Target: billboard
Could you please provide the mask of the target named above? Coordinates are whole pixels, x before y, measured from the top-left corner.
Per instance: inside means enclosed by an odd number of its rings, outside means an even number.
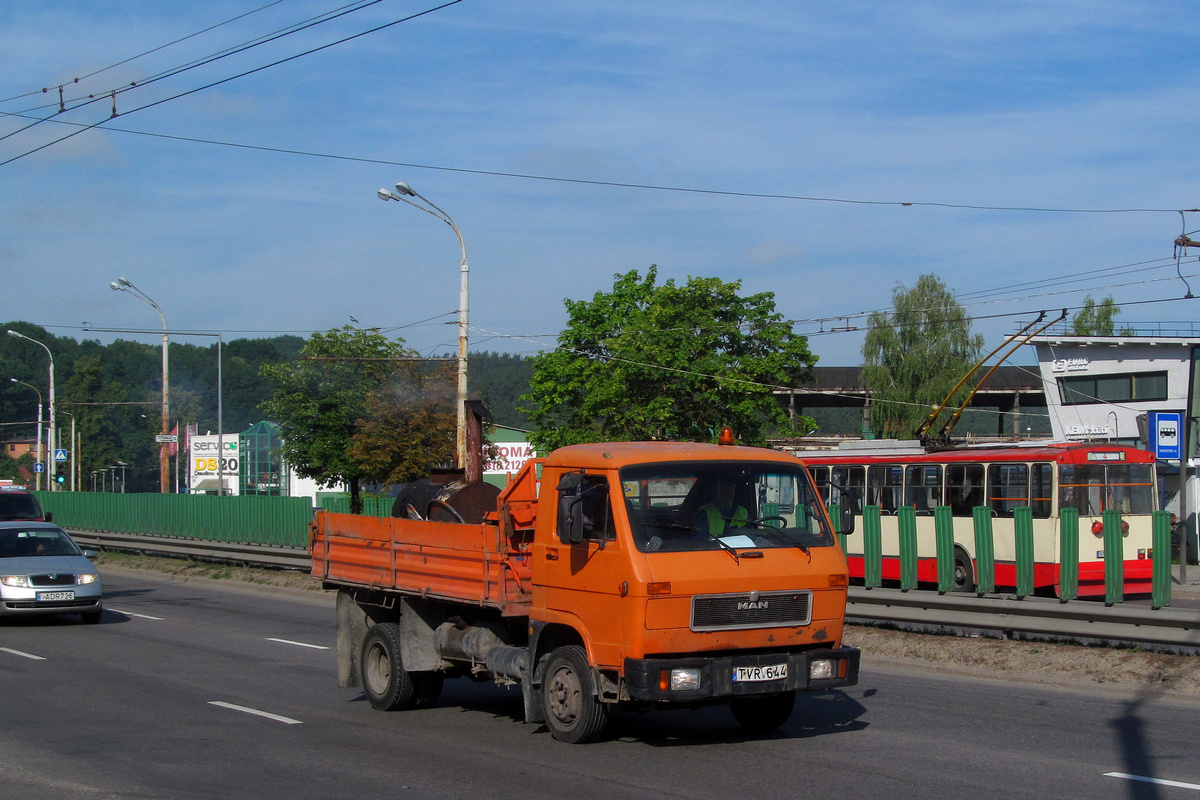
[[[236,433],[222,437],[210,434],[202,436],[198,435],[189,437],[189,489],[193,492],[218,492],[220,477],[224,480],[224,493],[231,495],[238,494],[240,461],[239,456],[239,438]]]

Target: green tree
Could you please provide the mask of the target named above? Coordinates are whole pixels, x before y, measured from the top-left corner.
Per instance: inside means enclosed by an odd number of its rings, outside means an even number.
[[[403,366],[420,357],[416,352],[376,332],[347,326],[322,333],[314,333],[302,348],[300,361],[262,365],[262,372],[274,385],[274,395],[262,405],[269,418],[280,425],[283,457],[299,475],[328,484],[343,482],[349,486],[353,513],[362,511],[361,487],[364,482],[385,481],[395,471],[394,460],[371,451],[383,440],[371,437],[369,421],[383,415],[387,387],[403,383]],[[446,456],[453,454],[453,439],[449,440]]]
[[[715,278],[691,278],[681,287],[672,280],[658,286],[656,267],[652,265],[643,279],[636,270],[616,276],[612,292],[597,292],[591,301],[565,301],[570,316],[567,328],[558,336],[558,349],[535,356],[530,391],[523,399],[534,426],[531,443],[542,451],[569,444],[610,440],[677,439],[687,441],[712,441],[722,425],[730,425],[740,441],[762,444],[770,424],[784,425],[788,417],[773,395],[773,389],[810,379],[816,357],[808,350],[806,338],[793,333],[791,325],[775,312],[773,293],[739,297],[740,282],[727,283]]]
[[[1121,311],[1111,296],[1106,297],[1099,304],[1088,294],[1083,306],[1071,320],[1071,334],[1078,336],[1113,336],[1115,331],[1114,318]]]
[[[921,275],[912,290],[898,284],[893,291],[893,308],[891,312],[875,312],[870,315],[867,334],[863,346],[863,382],[871,394],[872,426],[877,433],[898,438],[911,437],[919,425],[944,398],[963,375],[979,360],[983,343],[982,336],[972,335],[970,319],[943,282],[934,274]]]

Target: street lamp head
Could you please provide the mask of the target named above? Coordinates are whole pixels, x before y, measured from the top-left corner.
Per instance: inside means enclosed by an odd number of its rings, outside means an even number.
[[[416,192],[410,188],[408,184],[402,181],[396,184],[395,187],[396,191],[401,195],[408,196],[417,196]]]
[[[380,188],[377,193],[378,198],[385,201],[398,199],[386,188]]]
[[[25,338],[23,334],[11,329],[7,330],[8,335],[14,336],[16,337]]]
[[[132,286],[132,283],[124,277],[119,277],[116,283],[122,286]]]
[[[122,290],[122,286],[118,282],[114,281],[110,283],[110,288],[114,290]]]

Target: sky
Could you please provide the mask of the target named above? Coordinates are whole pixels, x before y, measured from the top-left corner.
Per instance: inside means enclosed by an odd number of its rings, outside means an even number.
[[[806,0],[676,1],[296,0],[6,0],[0,17],[0,318],[33,322],[63,337],[157,341],[155,335],[88,332],[87,328],[162,330],[153,307],[108,285],[122,276],[159,304],[170,330],[221,333],[225,339],[318,331],[350,324],[380,328],[428,356],[455,350],[461,252],[453,230],[431,215],[375,195],[401,180],[449,214],[462,234],[470,266],[470,349],[529,354],[551,346],[568,319],[564,303],[611,289],[615,275],[656,265],[660,281],[712,276],[741,283],[743,294],[767,292],[825,366],[858,365],[868,312],[889,308],[894,290],[934,273],[958,296],[989,349],[1039,313],[1110,296],[1122,307],[1117,324],[1176,330],[1196,319],[1200,247],[1176,260],[1174,238],[1200,228],[1194,167],[1200,62],[1182,24],[1195,13],[1187,2],[810,2]]]

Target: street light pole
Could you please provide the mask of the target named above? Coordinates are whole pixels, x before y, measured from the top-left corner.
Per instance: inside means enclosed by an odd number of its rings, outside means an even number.
[[[165,435],[169,434],[169,419],[168,348],[169,340],[165,316],[156,302],[124,277],[120,277],[109,285],[114,290],[127,292],[150,304],[158,313],[163,326],[162,341],[162,410],[161,433]],[[169,470],[169,461],[167,444],[163,441],[160,445],[160,491],[167,494],[170,485]]]
[[[9,378],[12,382],[20,384],[32,389],[37,393],[39,400],[37,426],[36,459],[37,463],[41,464],[44,471],[45,463],[43,459],[42,445],[43,425],[43,398],[41,392],[37,387],[14,378]],[[41,472],[35,472],[35,488],[40,491],[41,489]]]
[[[395,192],[381,188],[376,194],[383,201],[391,200],[404,202],[441,220],[451,227],[459,241],[462,254],[460,268],[460,290],[458,314],[458,334],[459,344],[456,413],[456,452],[457,466],[465,472],[467,468],[466,419],[467,387],[468,300],[468,282],[469,270],[464,241],[460,231],[451,217],[431,201],[415,191],[406,182],[398,182],[395,186]],[[427,204],[429,208],[413,201],[407,197],[415,197]]]
[[[41,342],[9,328],[7,334],[39,344],[47,353],[49,358],[49,430],[47,435],[48,443],[46,466],[46,471],[49,491],[55,491],[56,487],[54,478],[56,470],[56,463],[54,455],[56,433],[55,422],[55,372],[53,355],[48,346]]]

